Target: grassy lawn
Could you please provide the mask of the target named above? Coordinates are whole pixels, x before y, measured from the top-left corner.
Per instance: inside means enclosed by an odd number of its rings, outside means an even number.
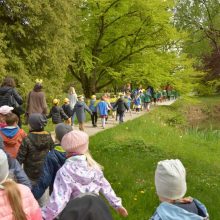
[[[128,122],[98,134],[90,138],[90,148],[94,158],[104,166],[105,175],[112,185],[118,196],[122,197],[124,206],[128,209],[129,215],[128,219],[135,220],[147,220],[154,212],[159,203],[155,190],[154,183],[154,174],[157,163],[160,160],[175,158],[180,158],[187,170],[187,176],[188,190],[186,196],[191,196],[196,198],[203,202],[207,207],[210,215],[210,219],[219,219],[219,213],[220,197],[216,196],[220,194],[220,189],[218,185],[220,182],[220,150],[219,148],[220,132],[216,131],[205,132],[191,131],[184,129],[184,118],[181,114],[181,104],[176,103],[174,106],[160,107],[149,113],[133,121]],[[113,212],[114,219],[121,219],[117,214]]]

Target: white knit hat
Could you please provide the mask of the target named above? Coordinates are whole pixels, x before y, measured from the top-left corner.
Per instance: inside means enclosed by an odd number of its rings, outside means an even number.
[[[15,108],[5,105],[4,105],[0,107],[0,114],[7,115],[5,114],[11,113],[11,111]]]
[[[8,176],[9,172],[8,160],[6,155],[4,151],[1,148],[0,151],[0,184],[4,182]]]
[[[174,200],[182,198],[185,194],[187,189],[186,182],[186,172],[184,167],[180,160],[176,159],[177,160],[166,160],[158,162],[157,168],[155,174],[155,181],[156,189],[158,196],[166,199],[170,199]]]

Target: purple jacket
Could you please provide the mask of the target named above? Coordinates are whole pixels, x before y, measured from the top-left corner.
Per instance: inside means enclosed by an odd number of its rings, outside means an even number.
[[[44,219],[51,220],[60,214],[70,199],[73,199],[83,193],[93,193],[99,195],[99,191],[103,194],[113,208],[117,208],[122,206],[121,199],[117,197],[110,184],[105,178],[102,171],[95,168],[89,166],[85,155],[79,156],[74,156],[66,160],[65,164],[60,169],[57,173],[56,178],[54,182],[53,192],[47,205],[42,208],[42,214]]]

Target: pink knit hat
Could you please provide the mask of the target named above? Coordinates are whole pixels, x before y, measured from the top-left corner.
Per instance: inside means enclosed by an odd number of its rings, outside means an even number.
[[[4,105],[0,107],[0,114],[7,115],[5,114],[11,113],[11,111],[15,108],[5,105]]]
[[[81,154],[83,154],[87,152],[88,148],[89,141],[89,137],[86,133],[81,131],[73,130],[63,136],[61,143],[61,145],[66,152]]]

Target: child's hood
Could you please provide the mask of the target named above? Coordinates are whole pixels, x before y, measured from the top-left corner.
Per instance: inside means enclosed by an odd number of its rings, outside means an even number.
[[[209,219],[198,215],[187,211],[182,208],[176,206],[166,202],[164,202],[160,204],[160,205],[157,209],[157,211],[156,211],[161,220],[168,220],[166,219],[173,220],[202,220]],[[206,212],[204,213],[208,216],[207,212],[203,205],[199,202],[196,200],[194,200],[199,209],[203,209],[200,211]],[[203,210],[204,208],[205,210]]]
[[[77,101],[76,106],[76,107],[80,107],[84,106],[84,102],[82,101]]]
[[[19,127],[17,126],[15,127],[6,127],[1,129],[1,131],[5,136],[9,138],[13,138],[18,132],[19,131]]]
[[[38,150],[42,150],[46,148],[44,147],[48,145],[48,144],[52,139],[50,134],[46,131],[41,131],[43,132],[33,132],[29,133],[28,137],[32,144],[36,147],[37,147]]]
[[[88,163],[85,156],[83,155],[79,156],[75,156],[70,158],[66,160],[65,167],[67,173],[76,181],[83,185],[87,185],[97,179],[97,175],[99,175],[99,171],[93,168],[89,167]]]

